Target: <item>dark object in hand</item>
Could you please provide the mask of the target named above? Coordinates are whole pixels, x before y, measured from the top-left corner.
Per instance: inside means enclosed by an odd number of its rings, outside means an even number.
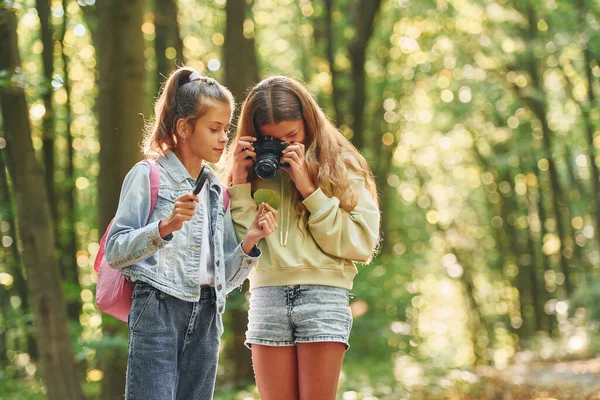
[[[196,180],[195,189],[194,187],[193,193],[194,195],[198,195],[202,189],[208,178],[209,172],[209,167],[205,165],[202,169]]]
[[[274,137],[266,136],[267,137],[258,138],[254,145],[256,156],[256,160],[253,165],[256,174],[259,178],[266,179],[272,178],[280,167],[289,167],[288,163],[281,164],[280,161],[283,155],[282,151],[288,147],[288,143],[280,141]]]

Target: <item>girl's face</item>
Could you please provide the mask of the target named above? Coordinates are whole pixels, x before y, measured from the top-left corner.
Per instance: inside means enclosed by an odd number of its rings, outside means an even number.
[[[304,144],[306,137],[305,128],[303,120],[299,119],[300,120],[288,120],[277,123],[273,123],[261,126],[260,130],[263,136],[270,136],[285,142],[292,143],[300,143]]]
[[[223,153],[228,140],[228,132],[231,120],[231,109],[229,105],[225,103],[215,103],[204,115],[196,120],[193,126],[193,132],[186,137],[186,144],[194,156],[204,161],[212,163],[217,163]]]

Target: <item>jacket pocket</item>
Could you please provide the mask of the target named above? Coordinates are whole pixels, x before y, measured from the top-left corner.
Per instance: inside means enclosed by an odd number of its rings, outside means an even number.
[[[162,219],[168,217],[173,211],[176,199],[179,198],[178,191],[170,188],[159,188],[158,196],[155,207],[154,214],[158,213],[159,218],[155,219]]]

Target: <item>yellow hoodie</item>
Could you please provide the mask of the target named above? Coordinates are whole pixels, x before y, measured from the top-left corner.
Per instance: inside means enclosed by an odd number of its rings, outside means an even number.
[[[257,212],[257,206],[252,197],[253,191],[263,188],[274,190],[281,195],[281,205],[278,211],[279,216],[278,230],[261,241],[260,247],[262,255],[258,265],[249,275],[250,289],[265,286],[277,286],[307,284],[322,285],[351,289],[357,270],[353,262],[367,262],[378,243],[380,216],[377,205],[366,188],[364,179],[358,174],[350,174],[351,183],[358,198],[357,206],[350,212],[341,209],[339,198],[330,198],[319,188],[302,202],[309,212],[308,231],[298,229],[299,215],[293,207],[292,198],[295,189],[293,183],[285,172],[280,171],[274,178],[267,180],[260,179],[250,183],[232,186],[228,188],[231,198],[231,212],[238,237],[243,238]]]

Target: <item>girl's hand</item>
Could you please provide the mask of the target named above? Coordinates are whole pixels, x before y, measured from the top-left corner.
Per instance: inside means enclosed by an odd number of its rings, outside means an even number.
[[[278,220],[278,211],[265,203],[261,203],[257,213],[243,241],[242,249],[247,254],[249,254],[253,247],[264,237],[268,236],[276,230],[278,226],[277,220]]]
[[[199,197],[191,193],[187,193],[176,199],[173,211],[169,217],[160,221],[159,226],[159,234],[163,238],[172,233],[181,229],[185,221],[191,220],[195,213],[196,203],[199,203]]]
[[[239,139],[234,150],[234,157],[232,175],[232,185],[244,184],[247,183],[248,177],[248,168],[252,165],[256,158],[255,150],[253,144],[257,139],[251,136],[244,136]]]
[[[301,195],[305,198],[309,196],[317,189],[311,180],[305,158],[305,147],[303,143],[293,142],[287,148],[283,150],[283,156],[280,161],[282,163],[288,163],[290,167],[281,167],[282,170],[286,171],[294,183]]]

